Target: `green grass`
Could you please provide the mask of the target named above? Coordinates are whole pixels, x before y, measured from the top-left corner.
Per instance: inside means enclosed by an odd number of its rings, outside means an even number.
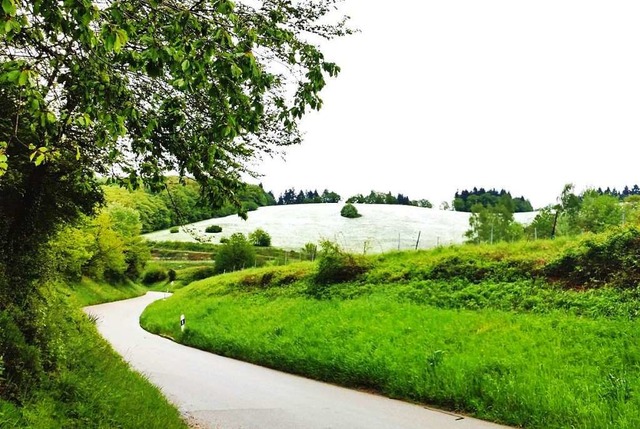
[[[61,288],[61,292],[74,300],[78,307],[82,307],[101,303],[110,302],[131,298],[144,295],[149,289],[137,283],[127,280],[117,284],[111,284],[94,280],[84,276],[79,282],[68,282]]]
[[[61,286],[48,291],[48,310],[45,321],[47,328],[49,353],[55,357],[55,367],[46,372],[44,379],[17,404],[0,399],[0,427],[9,429],[18,428],[49,429],[68,428],[112,428],[133,429],[164,428],[187,429],[186,425],[176,408],[169,404],[162,394],[141,375],[132,371],[127,365],[100,336],[91,320],[76,308],[60,292]],[[108,292],[107,296],[113,297],[118,292]]]
[[[370,257],[371,268],[353,282],[328,285],[321,300],[312,297],[314,265],[309,263],[244,271],[202,280],[176,292],[172,298],[152,304],[141,317],[145,329],[168,335],[183,343],[228,356],[348,386],[371,389],[392,397],[430,404],[500,422],[532,428],[640,428],[640,322],[637,318],[638,298],[636,289],[599,288],[586,291],[563,289],[544,280],[543,268],[572,244],[565,241],[542,241],[528,244],[440,248],[430,252],[403,252]],[[173,322],[183,312],[188,319],[187,328],[182,334]]]

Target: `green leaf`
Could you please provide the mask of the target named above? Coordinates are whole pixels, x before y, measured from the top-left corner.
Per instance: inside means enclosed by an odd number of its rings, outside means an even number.
[[[29,72],[28,70],[24,70],[20,72],[18,80],[18,85],[20,86],[24,86],[27,82],[28,80]]]
[[[20,70],[13,70],[3,75],[3,81],[6,77],[6,80],[10,82],[14,82],[18,81],[19,78],[21,73]]]
[[[120,29],[119,29],[114,32],[114,34],[113,47],[114,51],[119,52],[123,46],[127,43],[128,39],[128,35],[127,34],[124,30]]]
[[[242,69],[235,64],[232,64],[231,67],[231,73],[234,78],[239,78],[242,74]]]
[[[2,8],[4,12],[8,15],[13,16],[17,13],[17,8],[14,0],[2,0]]]
[[[45,155],[43,154],[41,154],[37,156],[34,162],[35,166],[39,166],[44,161],[45,157]]]
[[[184,60],[181,65],[183,72],[185,72],[190,69],[190,64],[189,60]]]
[[[56,122],[56,118],[54,114],[50,112],[47,112],[46,115],[46,121],[49,123],[54,123]]]

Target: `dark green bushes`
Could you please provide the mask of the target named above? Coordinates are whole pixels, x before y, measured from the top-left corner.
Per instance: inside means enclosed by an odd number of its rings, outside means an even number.
[[[177,233],[179,232],[179,228],[177,227],[173,227],[171,228],[170,229],[170,233]]]
[[[261,247],[271,247],[271,236],[267,232],[260,228],[259,228],[252,232],[249,236],[249,240],[254,246]]]
[[[205,233],[218,233],[222,232],[222,227],[221,227],[218,225],[210,225],[205,229]]]
[[[358,212],[355,206],[349,203],[348,202],[341,210],[341,215],[342,217],[351,218],[358,218],[362,216],[358,213]]]
[[[168,275],[167,271],[159,267],[150,267],[144,274],[142,280],[143,284],[151,284],[159,282],[167,279]]]
[[[321,242],[321,250],[319,254],[317,269],[309,289],[310,296],[323,297],[328,286],[332,284],[348,282],[356,279],[368,270],[369,265],[365,257],[351,254],[344,251],[335,243],[328,241]]]
[[[29,344],[14,318],[8,312],[2,311],[0,315],[0,353],[2,354],[3,370],[0,374],[0,398],[13,399],[19,398],[32,389],[44,374],[41,359],[41,351],[34,345]]]
[[[470,282],[475,283],[488,280],[508,282],[531,278],[535,275],[534,261],[518,260],[507,258],[498,260],[484,259],[467,256],[452,256],[443,259],[434,265],[423,271],[421,277],[424,279],[443,280],[452,279],[463,279]]]
[[[634,288],[640,284],[640,231],[636,226],[622,229],[618,229],[606,234],[592,236],[566,251],[558,258],[554,260],[546,266],[544,272],[552,280],[558,281],[568,287],[589,288],[604,286],[609,286],[623,288]]]
[[[215,256],[215,269],[216,273],[220,273],[240,270],[254,265],[256,256],[255,251],[250,241],[241,233],[233,233],[226,243],[221,246]]]

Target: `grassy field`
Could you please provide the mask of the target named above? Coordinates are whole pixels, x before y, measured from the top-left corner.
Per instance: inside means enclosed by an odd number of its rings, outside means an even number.
[[[180,342],[228,356],[339,384],[372,390],[394,397],[438,406],[513,425],[534,428],[640,428],[640,323],[637,318],[638,294],[635,288],[564,288],[548,281],[544,274],[548,264],[570,250],[575,243],[557,240],[513,245],[445,247],[430,251],[393,253],[366,258],[367,271],[347,282],[319,285],[313,280],[318,267],[310,262],[283,267],[256,269],[201,280],[176,292],[171,299],[153,304],[142,316],[144,328],[173,337]],[[189,321],[183,334],[172,322],[183,312]]]

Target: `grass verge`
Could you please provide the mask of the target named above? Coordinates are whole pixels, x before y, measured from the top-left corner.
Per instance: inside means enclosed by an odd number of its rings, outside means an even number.
[[[297,264],[284,267],[251,270],[205,279],[178,291],[171,299],[156,302],[144,312],[141,321],[146,330],[171,336],[181,342],[227,356],[339,384],[374,390],[389,396],[434,405],[504,423],[531,428],[640,428],[640,323],[637,319],[637,291],[606,288],[583,291],[562,289],[537,276],[537,272],[565,249],[566,243],[550,242],[527,245],[489,247],[467,246],[425,252],[397,253],[371,258],[371,269],[352,282],[328,285],[319,299],[310,294],[315,267],[310,264]],[[189,322],[184,334],[173,323],[183,312]]]
[[[16,403],[0,399],[0,427],[9,429],[20,428],[47,429],[68,428],[112,428],[133,429],[164,428],[187,429],[186,425],[176,408],[169,404],[162,394],[141,375],[131,370],[98,333],[92,321],[77,308],[71,305],[58,288],[51,288],[47,298],[48,310],[45,321],[47,327],[48,343],[47,347],[49,355],[56,358],[48,365],[53,365],[35,387]]]

